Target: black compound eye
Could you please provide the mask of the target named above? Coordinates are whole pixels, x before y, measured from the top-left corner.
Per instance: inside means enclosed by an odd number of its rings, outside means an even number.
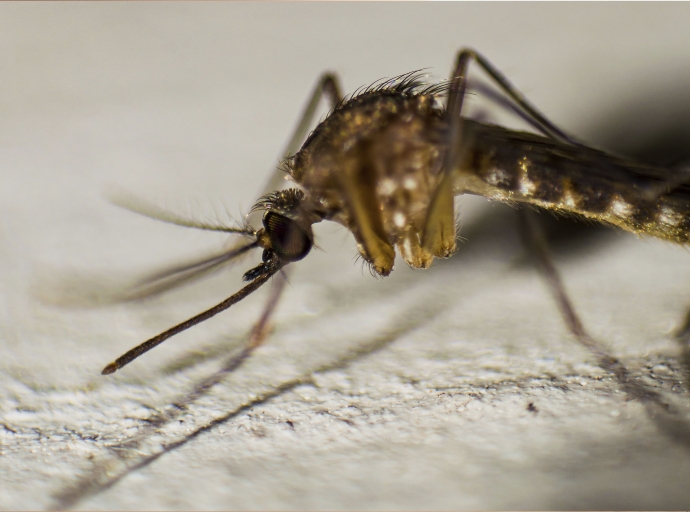
[[[263,222],[266,231],[271,243],[271,248],[276,255],[282,260],[288,262],[300,260],[308,254],[312,246],[312,239],[299,226],[295,221],[283,215],[270,211],[264,215]]]

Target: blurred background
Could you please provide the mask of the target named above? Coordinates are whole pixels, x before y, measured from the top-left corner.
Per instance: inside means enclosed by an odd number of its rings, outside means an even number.
[[[375,280],[354,261],[355,243],[343,228],[326,224],[317,228],[319,250],[295,266],[271,339],[246,364],[170,420],[151,430],[149,418],[169,408],[238,349],[267,296],[264,289],[226,313],[170,341],[112,377],[100,377],[101,367],[139,342],[215,304],[239,288],[241,273],[255,264],[258,253],[227,272],[148,300],[108,304],[114,292],[146,273],[224,248],[228,237],[162,224],[111,205],[105,196],[119,190],[200,220],[239,218],[248,211],[279,158],[317,77],[326,69],[340,74],[346,93],[381,78],[423,68],[438,79],[448,78],[457,50],[468,45],[481,52],[557,125],[590,145],[668,165],[690,157],[690,5],[679,3],[491,3],[4,3],[0,5],[0,305],[0,508],[17,509],[76,506],[93,509],[332,508],[628,508],[688,508],[690,461],[684,414],[666,421],[645,401],[630,397],[567,332],[546,287],[522,255],[513,210],[475,197],[461,200],[464,242],[456,256],[420,273],[399,262],[390,278]],[[556,262],[590,333],[625,363],[631,375],[683,412],[689,399],[679,343],[673,338],[690,302],[690,258],[687,249],[610,230],[583,230],[563,221],[551,226]],[[479,97],[470,98],[473,112],[487,113]]]

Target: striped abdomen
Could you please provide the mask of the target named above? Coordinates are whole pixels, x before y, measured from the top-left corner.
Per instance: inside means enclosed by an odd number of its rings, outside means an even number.
[[[506,202],[526,202],[563,213],[573,213],[617,226],[637,234],[649,235],[686,244],[690,239],[690,185],[673,186],[674,172],[669,170],[645,165],[582,146],[572,146],[528,133],[512,131],[499,127],[466,120],[464,124],[463,137],[469,144],[467,154],[458,172],[457,192],[471,193]]]

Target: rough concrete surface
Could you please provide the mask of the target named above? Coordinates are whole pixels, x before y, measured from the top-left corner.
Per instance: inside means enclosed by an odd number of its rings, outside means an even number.
[[[113,206],[104,197],[117,189],[200,219],[246,214],[284,145],[317,75],[328,68],[341,74],[347,92],[380,78],[426,67],[437,77],[445,77],[460,46],[479,48],[551,118],[584,141],[625,151],[662,147],[678,133],[673,122],[686,120],[690,74],[690,6],[684,4],[469,4],[2,3],[0,17],[0,508],[5,509],[659,509],[690,507],[690,402],[682,348],[675,336],[690,303],[690,254],[683,248],[610,230],[579,230],[555,223],[554,258],[588,333],[626,368],[625,375],[614,373],[568,332],[547,287],[519,244],[515,211],[474,197],[461,200],[464,242],[455,256],[425,271],[411,271],[400,260],[390,278],[374,279],[354,261],[354,241],[334,224],[317,227],[318,249],[294,268],[269,341],[233,372],[200,389],[239,350],[266,297],[264,289],[223,314],[172,339],[113,376],[98,375],[104,365],[135,344],[216,303],[239,288],[241,273],[257,262],[256,254],[224,272],[147,300],[108,303],[113,294],[146,273],[223,248],[229,237],[157,223]]]

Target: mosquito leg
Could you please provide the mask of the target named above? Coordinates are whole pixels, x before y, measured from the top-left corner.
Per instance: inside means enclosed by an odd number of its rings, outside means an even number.
[[[328,100],[330,109],[334,107],[343,100],[342,88],[338,77],[335,73],[327,72],[320,77],[311,93],[308,101],[306,105],[283,153],[283,158],[290,157],[296,153],[307,136],[321,99],[324,95]],[[281,188],[284,173],[280,169],[276,169],[271,175],[265,184],[259,197]]]
[[[291,137],[283,154],[287,157],[296,153],[307,134],[322,96],[327,96],[330,108],[334,108],[342,99],[342,90],[337,76],[333,73],[325,73],[319,79],[310,96],[309,100]],[[240,354],[233,357],[226,363],[221,373],[228,373],[235,369],[252,353],[254,349],[261,345],[270,331],[270,321],[285,287],[289,268],[284,268],[273,279],[268,300],[260,317],[251,330],[247,344]],[[260,196],[280,188],[283,173],[278,168],[268,179]],[[201,388],[205,389],[215,383],[214,376],[209,381],[202,384]],[[256,222],[260,219],[257,215]]]
[[[486,99],[490,100],[492,104],[504,110],[509,113],[518,117],[534,129],[547,137],[552,138],[551,134],[547,132],[543,126],[527,113],[509,97],[495,88],[488,85],[487,83],[478,81],[476,82],[470,79],[468,86],[468,90]],[[479,117],[475,114],[473,119],[483,123],[491,122],[486,119]]]
[[[451,96],[449,100],[449,108],[456,82],[458,83],[457,94],[464,95],[467,84],[467,76],[469,64],[473,61],[481,67],[499,86],[521,109],[541,127],[540,131],[549,137],[575,145],[580,144],[573,139],[549,120],[517,90],[515,86],[483,56],[474,50],[465,48],[459,51],[455,71],[452,77]],[[455,110],[451,111],[452,115],[460,117],[462,102],[461,96]]]
[[[614,375],[627,391],[637,397],[646,397],[647,393],[631,384],[627,369],[619,360],[610,354],[588,333],[575,309],[551,256],[547,241],[539,221],[531,210],[524,208],[518,211],[520,222],[520,234],[524,246],[531,255],[540,273],[546,282],[567,328],[574,337],[597,358],[600,367]],[[452,80],[462,82],[451,90],[451,95],[455,92],[464,96],[467,85],[467,70],[472,59],[489,74],[515,103],[524,111],[530,124],[547,137],[574,145],[580,145],[551,122],[524,98],[510,82],[480,54],[468,49],[459,52],[456,73]],[[461,127],[460,117],[462,104],[462,96],[454,105],[452,122]],[[462,154],[456,150],[453,163],[458,162]],[[455,136],[461,136],[460,127],[455,132]]]
[[[649,394],[631,382],[626,368],[617,359],[606,352],[586,331],[569,298],[559,274],[551,258],[547,243],[538,220],[530,210],[523,209],[519,212],[521,223],[521,233],[524,245],[531,254],[543,277],[545,278],[568,329],[582,345],[589,349],[597,358],[601,367],[615,375],[628,392],[638,397],[648,398]],[[448,106],[451,126],[450,141],[460,141],[462,126],[461,113],[462,105],[467,86],[467,74],[470,62],[474,61],[489,75],[526,115],[522,117],[545,136],[577,146],[579,143],[570,137],[550,121],[519,92],[502,73],[480,54],[470,49],[463,49],[458,54],[451,85]],[[447,157],[444,174],[435,192],[434,199],[429,209],[428,222],[437,200],[441,206],[452,196],[452,186],[451,175],[463,155],[464,147],[457,143],[452,145]],[[677,174],[668,180],[641,192],[650,201],[657,201],[661,196],[690,181],[690,170],[687,167],[676,169]],[[690,368],[690,346],[688,333],[690,329],[690,313],[685,324],[676,337],[682,346],[684,364]]]
[[[259,287],[278,271],[279,267],[263,274],[253,281],[239,292],[212,308],[150,339],[136,347],[105,367],[102,374],[109,374],[114,372],[170,337],[226,309]],[[288,155],[296,152],[308,130],[322,96],[328,97],[333,108],[342,98],[341,90],[337,76],[331,73],[326,73],[319,79],[315,88],[286,149]],[[246,356],[263,341],[268,330],[268,323],[283,290],[285,278],[281,275],[275,280],[268,302],[260,319],[254,327],[247,347],[244,352]],[[275,190],[279,185],[280,170],[273,173],[267,184],[268,191]],[[245,250],[241,248],[228,253],[233,254]],[[180,220],[176,218],[174,223],[183,224]],[[276,186],[271,185],[275,180]]]
[[[102,374],[107,375],[116,371],[169,338],[225,310],[257,289],[284,266],[275,263],[271,266],[263,265],[261,275],[252,278],[250,283],[238,292],[212,308],[197,315],[140,344],[124,354],[103,369]],[[306,135],[322,96],[327,96],[333,108],[343,99],[337,75],[326,73],[319,79],[299,122],[289,141],[286,151],[288,156],[296,152]],[[280,276],[274,286],[263,314],[253,329],[247,347],[243,352],[246,356],[263,341],[268,331],[268,323],[284,288],[285,276]],[[218,230],[218,226],[201,225],[164,213],[146,211],[146,214],[177,224],[204,229]],[[216,262],[216,258],[179,269],[174,269],[173,274],[190,270],[197,270],[197,266],[213,266]],[[269,192],[279,188],[280,170],[273,173],[266,186]],[[233,229],[223,227],[221,231],[229,231],[244,234],[256,234],[251,228]],[[254,243],[228,252],[232,257],[256,246]]]
[[[550,254],[547,241],[537,218],[529,209],[524,208],[519,211],[522,241],[524,246],[532,255],[541,273],[546,280],[559,310],[568,329],[580,343],[593,352],[602,363],[609,367],[616,365],[617,361],[606,354],[586,331],[582,322],[576,312]],[[476,62],[525,113],[529,123],[547,137],[576,145],[578,144],[550,121],[519,92],[502,73],[480,54],[470,49],[464,49],[459,52],[449,100],[449,111],[452,115],[451,124],[457,125],[456,134],[460,136],[462,102],[467,86],[467,74],[469,65],[472,61]],[[461,154],[455,151],[453,163],[459,161]],[[451,104],[453,93],[459,97]]]
[[[274,278],[272,282],[270,294],[263,311],[259,319],[253,327],[249,337],[246,350],[251,351],[261,345],[270,332],[270,321],[285,287],[287,280],[285,273],[289,270],[284,268],[283,272],[279,272]]]
[[[533,121],[532,125],[548,137],[576,145],[578,144],[551,122],[523,97],[521,93],[487,60],[481,54],[469,49],[463,49],[458,54],[453,72],[447,109],[450,123],[449,141],[461,141],[450,145],[446,158],[443,174],[434,194],[427,219],[427,226],[440,223],[438,218],[449,213],[441,210],[452,208],[453,188],[452,175],[466,148],[462,140],[463,121],[461,116],[464,97],[467,91],[469,65],[474,60]],[[547,243],[537,219],[526,209],[520,210],[523,244],[533,255],[550,288],[559,309],[569,330],[580,342],[596,355],[602,364],[612,369],[619,363],[600,348],[594,339],[587,333],[568,296],[559,274],[550,256]]]
[[[469,64],[476,54],[469,50],[461,50],[458,55],[457,60],[450,79],[451,83],[447,107],[447,114],[449,118],[449,130],[448,139],[451,143],[446,155],[443,170],[435,189],[428,209],[421,242],[424,251],[434,256],[441,257],[450,256],[455,249],[455,242],[456,234],[455,229],[453,173],[464,151],[461,135],[463,125],[461,115],[463,101],[467,90],[467,75]]]
[[[548,137],[574,145],[581,144],[569,136],[548,119],[518,91],[512,83],[482,55],[471,49],[462,49],[458,55],[456,71],[452,78],[454,86],[457,79],[463,82],[462,87],[457,93],[464,96],[466,86],[469,63],[474,61],[489,75],[526,115],[521,117],[538,130]],[[648,200],[653,202],[677,188],[690,182],[690,168],[686,165],[673,168],[669,178],[655,185],[650,185],[641,190],[642,195]],[[459,117],[462,104],[462,96],[456,110],[452,111]],[[492,96],[488,91],[482,91],[485,95]],[[498,98],[492,97],[491,99],[498,102]],[[453,93],[453,87],[451,87],[451,96]]]
[[[574,145],[581,145],[565,133],[547,118],[518,91],[506,77],[499,71],[482,55],[471,49],[462,49],[458,55],[458,62],[453,80],[458,76],[466,82],[467,71],[470,61],[476,62],[500,87],[527,116],[520,116],[548,137]],[[674,168],[671,177],[654,186],[650,185],[640,192],[650,201],[656,201],[662,196],[681,186],[690,182],[690,169],[687,165]],[[462,103],[462,98],[457,110],[457,116],[459,116]],[[490,96],[492,95],[486,91],[481,91]],[[464,95],[465,84],[461,93]],[[495,97],[491,99],[498,101]]]
[[[620,362],[605,351],[587,332],[569,297],[559,273],[551,257],[546,239],[535,215],[531,210],[524,208],[519,210],[520,218],[520,233],[524,246],[532,256],[538,269],[546,281],[566,325],[571,334],[598,359],[600,366],[621,378],[622,373],[625,369]]]
[[[319,104],[322,97],[326,97],[331,109],[336,107],[343,99],[342,89],[338,76],[334,73],[327,72],[320,77],[314,88],[283,154],[285,158],[292,156],[297,152],[307,135]],[[290,268],[285,268],[273,279],[270,293],[262,314],[251,330],[247,344],[241,356],[242,361],[256,348],[261,345],[270,332],[270,321],[285,288]],[[266,183],[261,196],[280,188],[283,172],[277,169]]]

